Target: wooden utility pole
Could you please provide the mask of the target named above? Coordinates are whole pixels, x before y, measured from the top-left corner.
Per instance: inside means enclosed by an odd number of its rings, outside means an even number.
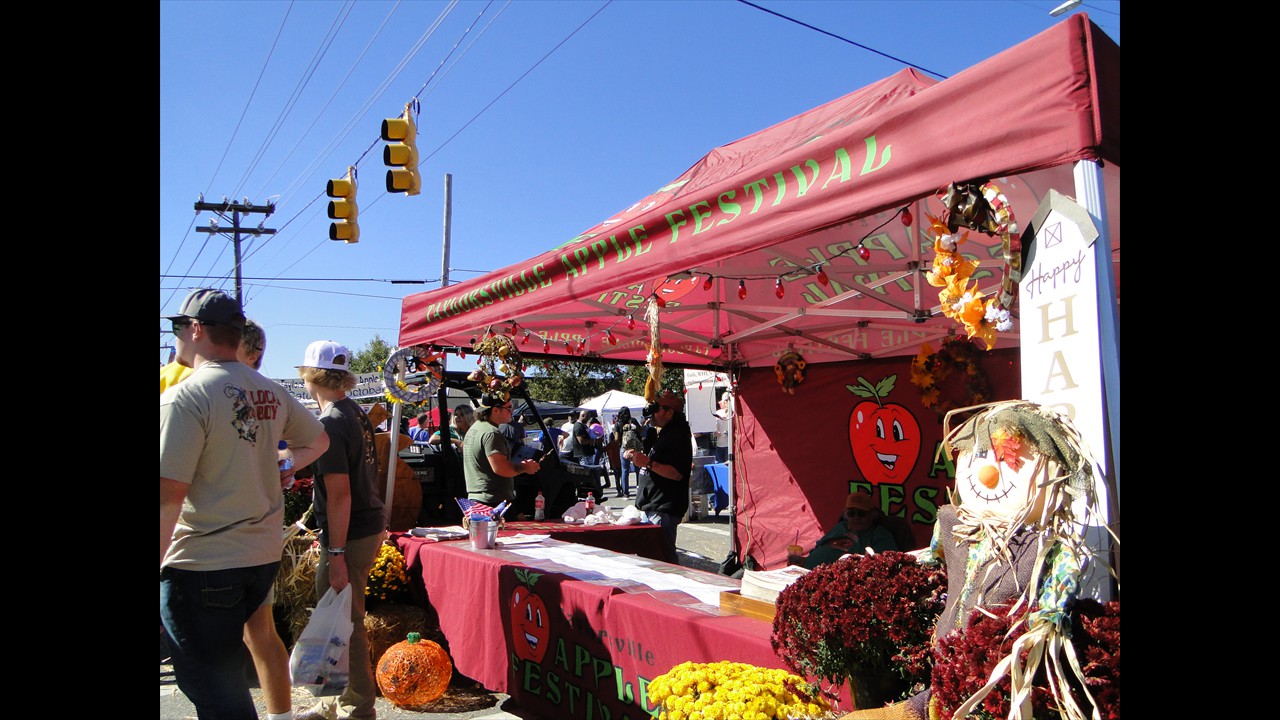
[[[261,213],[268,216],[275,211],[274,203],[261,206],[252,205],[246,197],[242,203],[228,201],[225,197],[218,203],[204,202],[203,197],[195,203],[195,211],[211,210],[225,216],[230,213],[233,227],[227,229],[221,228],[215,219],[206,227],[197,227],[195,231],[213,234],[231,233],[234,246],[234,261],[235,293],[237,301],[243,306],[241,259],[241,235],[255,236],[274,234],[277,230],[264,228],[259,224],[257,228],[242,227],[240,223],[242,214]]]

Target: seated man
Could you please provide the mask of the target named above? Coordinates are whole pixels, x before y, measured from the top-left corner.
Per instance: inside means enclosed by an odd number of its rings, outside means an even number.
[[[807,556],[789,558],[795,563],[811,569],[819,565],[837,560],[847,554],[866,554],[868,546],[872,551],[898,550],[898,546],[891,533],[879,523],[880,512],[869,494],[854,492],[847,497],[844,512],[833,528],[821,538]]]

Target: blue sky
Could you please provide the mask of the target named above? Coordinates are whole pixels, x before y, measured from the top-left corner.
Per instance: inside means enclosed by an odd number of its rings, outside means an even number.
[[[1119,0],[1090,0],[1059,18],[1048,14],[1061,0],[753,1],[755,5],[830,33],[819,32],[736,0],[536,0],[447,2],[223,1],[164,0],[160,6],[160,315],[175,312],[189,288],[211,286],[234,292],[233,241],[196,230],[210,225],[212,212],[194,213],[196,200],[247,199],[254,205],[277,204],[273,216],[247,215],[241,224],[278,230],[274,235],[241,238],[243,287],[247,314],[265,327],[269,344],[263,370],[270,377],[291,378],[308,342],[330,338],[358,351],[377,335],[395,345],[402,297],[441,286],[445,174],[452,175],[450,281],[459,282],[550,249],[668,183],[709,151],[914,65],[931,77],[950,76],[1028,38],[1081,11],[1119,43]],[[380,125],[415,97],[420,104],[418,144],[424,191],[414,198],[385,192]],[[329,241],[325,181],[344,176],[349,165],[358,168],[359,244]],[[172,339],[162,321],[160,360],[165,362]]]

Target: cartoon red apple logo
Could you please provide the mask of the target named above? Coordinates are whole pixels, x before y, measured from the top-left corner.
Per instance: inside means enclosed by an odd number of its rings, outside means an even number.
[[[890,375],[874,385],[861,376],[857,378],[859,385],[846,385],[846,389],[857,396],[870,399],[856,405],[851,412],[849,422],[849,439],[856,466],[871,484],[903,484],[913,469],[921,451],[922,433],[914,416],[901,404],[884,402],[896,382],[896,375]]]
[[[680,278],[668,278],[654,287],[654,294],[665,303],[677,301],[701,286],[702,281],[691,277],[682,277]]]
[[[532,587],[542,575],[522,568],[516,568],[515,573],[520,583],[512,592],[510,606],[514,652],[520,659],[540,664],[546,654],[550,639],[549,619],[545,603],[542,598],[532,592]]]

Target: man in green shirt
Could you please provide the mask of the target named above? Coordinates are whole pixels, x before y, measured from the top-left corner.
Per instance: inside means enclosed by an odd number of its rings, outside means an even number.
[[[463,441],[462,458],[465,481],[468,498],[494,507],[504,501],[511,502],[515,501],[514,476],[522,474],[536,474],[541,467],[536,460],[530,459],[514,464],[510,458],[510,449],[506,437],[499,431],[499,425],[510,422],[512,415],[512,402],[499,396],[483,395],[480,407],[476,412],[477,421],[467,432]]]

